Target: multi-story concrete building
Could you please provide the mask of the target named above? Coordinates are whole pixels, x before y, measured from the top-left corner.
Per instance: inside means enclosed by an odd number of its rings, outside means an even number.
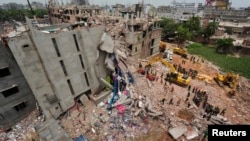
[[[203,4],[201,3],[189,3],[183,2],[179,3],[174,1],[173,3],[173,7],[176,9],[182,9],[184,12],[195,13],[203,9]]]
[[[109,73],[105,66],[105,58],[109,57],[105,51],[97,48],[102,46],[109,42],[113,43],[111,38],[104,33],[104,26],[99,25],[92,28],[91,27],[87,28],[82,27],[81,29],[77,28],[74,31],[70,24],[64,24],[59,27],[55,26],[46,27],[37,29],[33,27],[31,19],[27,19],[28,30],[20,36],[11,37],[8,43],[13,54],[36,98],[45,115],[49,118],[52,117],[57,118],[58,116],[66,111],[75,104],[75,99],[79,98],[80,95],[94,94],[102,87],[101,80],[104,80]],[[108,44],[107,47],[110,48],[112,54],[112,45]]]
[[[0,130],[8,129],[10,127],[14,125],[18,122],[24,118],[31,112],[35,109],[36,103],[35,99],[32,92],[23,75],[18,65],[9,48],[2,43],[4,42],[0,42],[0,96]]]
[[[174,1],[173,4],[173,6],[162,6],[158,7],[157,12],[158,17],[163,17],[167,18],[172,19],[176,22],[180,22],[187,21],[190,17],[195,16],[201,17],[203,15],[203,11],[202,11],[204,7],[203,7],[202,3],[188,3],[184,2],[180,3]]]
[[[36,10],[37,9],[45,9],[45,5],[44,7],[43,3],[37,1],[33,1],[31,4],[31,7]]]
[[[250,20],[248,17],[250,16],[248,11],[242,10],[230,10],[232,9],[226,10],[220,9],[216,7],[205,7],[203,15],[204,17],[204,19],[209,19],[214,20],[214,19],[218,21],[226,21],[231,22],[235,21],[240,22],[249,22]]]
[[[9,3],[5,4],[5,3],[1,5],[0,4],[0,8],[5,10],[16,9],[26,9],[26,6],[22,4],[13,3]]]
[[[207,27],[205,26],[210,22],[215,21],[219,23],[219,28],[223,30],[218,30],[216,33],[216,35],[223,35],[225,31],[232,31],[233,34],[236,34],[245,35],[250,33],[250,15],[248,11],[246,10],[241,10],[227,9],[223,9],[216,7],[208,6],[210,7],[205,7],[204,12],[203,23],[203,27]]]
[[[100,13],[101,9],[99,7],[95,6],[86,5],[78,6],[60,6],[54,5],[56,6],[50,7],[49,12],[52,22],[52,23],[56,24],[65,23],[74,23],[82,21],[84,21],[86,22],[88,18],[93,16],[100,15]]]
[[[162,29],[161,29],[159,24],[160,20],[151,18],[151,19],[146,18],[143,8],[145,7],[137,5],[133,8],[125,8],[122,6],[117,5],[113,12],[108,12],[102,11],[98,8],[94,8],[90,6],[86,6],[64,7],[58,8],[57,6],[51,7],[51,15],[54,22],[59,20],[64,22],[73,23],[84,23],[87,25],[92,26],[97,24],[101,24],[106,25],[112,22],[112,28],[118,28],[114,33],[116,37],[124,36],[130,55],[139,58],[145,58],[151,56],[159,51],[159,45],[161,38],[161,33]],[[114,27],[116,26],[122,26],[120,27]]]
[[[70,3],[77,5],[88,5],[89,4],[88,0],[72,0],[72,2]]]
[[[146,24],[142,19],[130,19],[127,24],[128,24],[128,32],[125,33],[125,40],[128,45],[129,51],[130,51],[130,55],[136,58],[145,58],[150,56],[159,52],[159,44],[161,40],[161,36],[162,28],[160,28],[160,23],[159,25],[160,20],[150,21],[149,20]]]

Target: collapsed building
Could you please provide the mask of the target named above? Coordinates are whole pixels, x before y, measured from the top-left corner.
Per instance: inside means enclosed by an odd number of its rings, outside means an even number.
[[[0,102],[1,100],[0,107],[0,130],[5,130],[14,125],[18,122],[26,117],[30,112],[34,110],[36,106],[36,102],[32,92],[23,75],[16,61],[13,56],[13,55],[8,47],[4,47],[4,44],[0,43],[0,59],[1,57],[0,64]]]
[[[104,26],[98,26],[98,27],[81,30],[68,30],[67,32],[51,33],[48,31],[57,30],[56,26],[40,28],[40,30],[35,29],[32,25],[31,20],[27,19],[28,32],[24,32],[21,36],[16,36],[10,39],[8,43],[13,54],[18,63],[36,98],[46,117],[52,117],[56,118],[76,103],[73,99],[83,94],[96,93],[101,85],[102,85],[100,79],[106,78],[109,72],[106,68],[104,59],[110,57],[107,55],[113,53],[112,50],[113,47],[111,38],[104,33]],[[65,30],[71,26],[69,25],[60,25],[59,27]],[[108,53],[101,47],[109,48]],[[99,51],[98,47],[104,50]]]
[[[50,124],[68,110],[75,105],[77,101],[81,101],[84,105],[84,99],[92,98],[96,100],[95,96],[99,94],[105,87],[114,88],[106,80],[107,77],[112,77],[112,72],[116,72],[116,59],[126,59],[126,55],[132,56],[136,58],[145,58],[158,53],[161,36],[161,29],[159,23],[160,19],[141,18],[142,12],[135,11],[128,9],[119,8],[111,14],[117,13],[117,16],[101,15],[99,9],[94,9],[88,10],[85,5],[83,9],[77,12],[76,8],[57,9],[56,7],[51,11],[52,21],[57,21],[60,25],[40,26],[31,19],[26,18],[27,24],[19,27],[14,31],[9,34],[8,45],[12,53],[35,97],[47,120],[44,126],[38,126],[37,130],[42,138],[46,138],[48,130],[53,130]],[[68,138],[65,132],[59,138]],[[44,128],[48,129],[45,133]],[[79,13],[85,13],[80,16]],[[54,128],[60,125],[56,124]],[[51,131],[50,134],[56,134]]]
[[[54,23],[63,23],[65,22],[73,24],[76,23],[83,23],[87,26],[93,26],[103,24],[101,25],[106,25],[106,31],[110,33],[114,40],[118,40],[123,42],[123,44],[130,55],[136,58],[145,58],[157,53],[159,49],[159,45],[161,38],[161,34],[162,30],[160,27],[160,19],[147,17],[143,11],[143,7],[136,5],[135,8],[126,8],[119,4],[115,6],[113,11],[111,12],[105,10],[101,10],[101,9],[95,6],[84,5],[82,6],[51,6],[49,10],[50,10],[51,20]]]
[[[8,43],[10,49],[17,62],[35,97],[47,120],[47,127],[50,131],[50,123],[73,106],[74,106],[76,101],[82,99],[81,97],[88,98],[89,94],[98,94],[106,85],[110,86],[105,80],[112,70],[112,61],[114,45],[110,36],[104,32],[105,27],[101,25],[91,28],[83,27],[79,29],[69,24],[64,24],[57,26],[51,26],[36,28],[32,23],[32,19],[26,19],[27,25],[22,27],[22,32],[18,32],[10,33]],[[40,136],[45,137],[47,136],[47,132]],[[42,133],[44,128],[45,127],[41,127],[36,129],[38,130],[42,128]],[[67,137],[66,135],[62,134],[62,138]],[[110,67],[105,67],[109,65]]]

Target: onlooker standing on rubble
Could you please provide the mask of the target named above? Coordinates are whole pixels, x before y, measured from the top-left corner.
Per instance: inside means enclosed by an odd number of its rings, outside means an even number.
[[[226,108],[225,108],[221,111],[220,115],[224,116],[225,114]]]
[[[177,106],[179,106],[181,102],[181,98],[179,98],[177,102]]]
[[[171,98],[169,102],[169,105],[173,105],[173,98]]]
[[[172,85],[171,89],[171,93],[175,92],[174,91],[174,87]]]
[[[191,85],[188,86],[188,91],[190,91],[191,87]]]

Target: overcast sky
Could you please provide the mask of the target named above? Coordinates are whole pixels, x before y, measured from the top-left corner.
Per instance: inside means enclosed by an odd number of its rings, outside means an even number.
[[[103,5],[108,4],[113,4],[118,3],[125,4],[125,5],[137,3],[143,1],[141,0],[89,0],[90,3],[93,4]],[[145,3],[149,3],[154,5],[155,6],[166,5],[170,5],[173,0],[144,0]],[[250,0],[229,0],[232,2],[232,6],[235,7],[246,7],[250,6]],[[11,2],[15,2],[18,3],[27,4],[27,0],[0,0],[0,4]],[[200,2],[204,4],[206,0],[175,0],[178,2],[184,2],[182,1],[189,2]],[[29,0],[30,2],[34,1],[38,1],[44,3],[48,1],[49,0]],[[59,2],[63,1],[64,3],[67,2],[72,1],[70,0],[58,0]]]

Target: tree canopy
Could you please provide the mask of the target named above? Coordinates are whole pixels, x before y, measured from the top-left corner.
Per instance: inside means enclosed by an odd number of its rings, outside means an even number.
[[[182,44],[185,40],[189,40],[192,39],[193,36],[196,36],[200,34],[201,29],[200,22],[200,18],[198,17],[192,16],[194,17],[190,17],[190,19],[185,23],[176,23],[171,19],[163,18],[163,20],[161,22],[161,27],[163,28],[162,37],[163,39],[167,39],[171,37],[173,37],[177,39],[180,44]]]
[[[194,17],[190,17],[188,21],[184,24],[184,27],[188,29],[190,33],[191,32],[194,36],[198,34],[199,34],[199,33],[201,29],[200,18],[198,17],[192,16]]]
[[[223,39],[218,39],[217,41],[217,45],[216,52],[227,54],[229,51],[229,50],[233,45],[233,43],[234,39],[230,38],[227,38]]]
[[[214,35],[216,30],[218,26],[218,23],[214,21],[209,23],[208,24],[204,31],[203,30],[205,38],[210,39],[210,37]]]
[[[192,32],[191,32],[186,28],[182,25],[180,27],[179,25],[177,29],[178,39],[178,43],[181,44],[187,40],[190,40],[191,39],[193,35]]]
[[[4,22],[5,21],[10,21],[15,20],[20,21],[24,21],[25,19],[24,17],[26,16],[30,18],[32,18],[33,15],[32,14],[30,10],[24,9],[18,9],[4,10],[0,9],[0,21]],[[47,13],[46,9],[36,9],[38,10],[33,10],[35,14],[36,17],[43,18],[43,16],[47,14]]]
[[[167,39],[171,37],[174,37],[176,34],[177,29],[179,24],[175,23],[172,19],[163,18],[163,19],[160,24],[161,24],[161,26],[163,29],[162,33],[162,37],[163,39]]]

